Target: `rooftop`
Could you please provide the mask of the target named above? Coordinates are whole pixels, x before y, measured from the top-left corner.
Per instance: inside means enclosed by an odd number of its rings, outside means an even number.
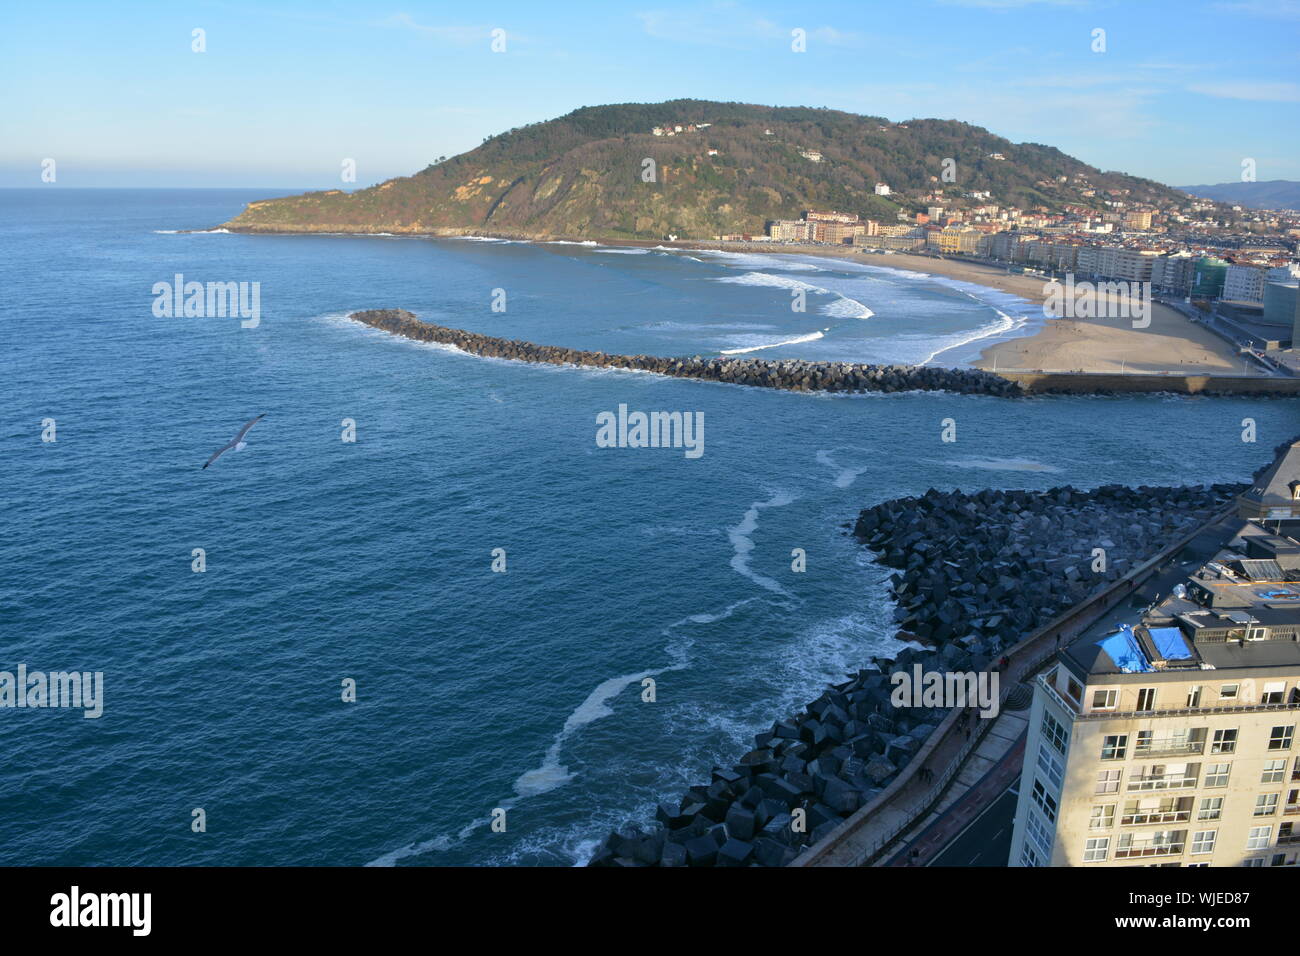
[[[1227,517],[1196,536],[1177,557],[1134,592],[1141,605],[1120,606],[1061,651],[1062,663],[1085,681],[1098,676],[1135,675],[1135,679],[1181,680],[1200,670],[1264,670],[1286,668],[1300,672],[1300,542],[1293,536],[1300,532],[1300,521],[1267,522],[1280,530],[1265,528],[1261,520]]]

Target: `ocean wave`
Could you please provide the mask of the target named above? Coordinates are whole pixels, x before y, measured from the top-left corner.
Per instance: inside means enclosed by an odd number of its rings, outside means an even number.
[[[824,306],[820,311],[826,315],[841,318],[866,319],[870,318],[876,313],[859,301],[838,293],[833,293],[839,296],[837,300]]]
[[[736,252],[720,250],[696,250],[703,255],[742,267],[757,269],[770,269],[784,271],[824,271],[822,266],[793,259],[767,254]]]
[[[600,248],[595,250],[601,253],[627,255],[644,255],[649,254],[652,250],[641,247],[628,247],[624,248],[614,247]]]
[[[754,352],[789,345],[805,343],[823,338],[826,330],[821,330],[791,339],[721,350],[720,354],[727,355],[733,355]]]
[[[1024,317],[1013,317],[995,308],[994,311],[997,318],[973,330],[961,333],[955,333],[943,338],[943,345],[915,364],[924,365],[929,364],[940,354],[980,340],[999,337],[1024,328],[1029,320]]]
[[[821,313],[833,317],[866,319],[874,315],[871,309],[861,302],[835,290],[812,284],[796,278],[764,272],[749,271],[740,275],[719,277],[713,280],[721,283],[760,287],[782,288],[817,295],[833,296],[836,300],[820,309]]]

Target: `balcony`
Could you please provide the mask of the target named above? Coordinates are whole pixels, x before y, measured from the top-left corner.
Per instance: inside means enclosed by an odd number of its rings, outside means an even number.
[[[1121,826],[1135,826],[1155,824],[1186,822],[1190,820],[1191,814],[1190,810],[1164,811],[1158,811],[1127,814],[1122,815],[1120,820]]]
[[[1198,776],[1194,775],[1189,776],[1178,774],[1180,775],[1169,775],[1134,777],[1130,778],[1127,785],[1127,791],[1152,791],[1196,788]]]
[[[1153,740],[1148,744],[1138,744],[1134,751],[1134,757],[1166,757],[1203,754],[1205,746],[1204,740],[1192,741],[1178,741],[1173,738]]]
[[[1123,847],[1117,848],[1114,855],[1118,859],[1182,855],[1184,847],[1183,842],[1164,844]]]

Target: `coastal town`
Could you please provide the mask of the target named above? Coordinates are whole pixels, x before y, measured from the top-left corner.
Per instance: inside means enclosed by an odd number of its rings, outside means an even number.
[[[715,237],[722,245],[762,243],[773,250],[806,246],[827,250],[845,247],[872,256],[898,255],[956,260],[995,267],[1019,276],[1121,283],[1142,287],[1253,358],[1267,371],[1285,375],[1300,375],[1300,357],[1294,343],[1300,339],[1300,256],[1300,212],[1248,210],[1232,206],[1230,219],[1221,219],[1222,204],[1189,196],[1185,207],[1174,209],[1133,208],[1122,198],[1106,198],[1104,211],[1071,205],[1060,213],[998,206],[983,192],[963,193],[956,204],[939,188],[928,198],[935,203],[892,224],[834,210],[806,210],[799,219],[771,220],[762,235],[734,234]],[[888,184],[876,183],[876,195],[893,195]]]

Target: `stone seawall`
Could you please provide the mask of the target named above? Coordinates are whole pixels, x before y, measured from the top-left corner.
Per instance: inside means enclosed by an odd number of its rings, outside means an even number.
[[[1121,374],[1074,372],[1019,372],[1001,371],[996,374],[1020,386],[1025,392],[1035,394],[1090,394],[1169,393],[1214,396],[1241,395],[1285,397],[1300,396],[1300,378],[1272,376],[1169,374]]]
[[[1245,486],[1217,485],[1208,487],[1104,487],[1084,492],[1066,486],[1045,491],[928,492],[923,496],[884,502],[861,512],[853,532],[890,568],[898,638],[911,642],[891,660],[878,659],[843,683],[834,685],[799,713],[756,735],[755,746],[731,769],[714,767],[710,784],[691,787],[679,801],[659,804],[655,826],[629,826],[608,836],[589,865],[786,866],[888,787],[947,715],[946,708],[892,706],[890,674],[920,665],[923,672],[975,672],[996,669],[999,656],[1025,635],[1126,574],[1133,567],[1220,512]],[[799,809],[804,811],[805,827],[791,826]],[[1104,550],[1104,565],[1097,561],[1096,548]]]
[[[447,345],[475,355],[534,363],[615,368],[645,371],[668,376],[796,391],[859,392],[945,391],[1015,398],[1022,394],[1020,386],[994,374],[974,369],[949,369],[928,367],[778,360],[692,357],[678,358],[643,355],[620,355],[550,346],[478,334],[424,322],[403,309],[357,311],[348,317],[363,324],[417,341]]]

